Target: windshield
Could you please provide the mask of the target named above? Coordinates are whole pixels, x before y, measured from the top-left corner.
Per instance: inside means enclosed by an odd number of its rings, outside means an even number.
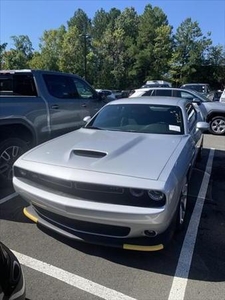
[[[180,87],[183,88],[198,92],[198,93],[207,95],[208,94],[210,90],[208,85],[206,84],[185,84]]]
[[[137,104],[115,104],[106,106],[97,114],[95,118],[90,121],[85,127],[86,128],[117,131],[126,132],[130,132],[164,134],[182,134],[184,133],[182,112],[180,108],[176,106],[159,105]]]
[[[193,94],[196,95],[197,98],[199,98],[204,102],[211,102],[207,97],[207,96],[203,94],[196,91],[192,91]]]

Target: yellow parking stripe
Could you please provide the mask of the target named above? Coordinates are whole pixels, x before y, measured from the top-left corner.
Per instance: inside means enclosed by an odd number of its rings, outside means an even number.
[[[38,218],[37,218],[29,213],[26,208],[26,206],[23,210],[24,215],[34,222],[37,223],[38,222]]]
[[[144,246],[138,245],[124,244],[123,247],[123,249],[129,250],[144,251],[158,251],[163,249],[165,247],[161,244],[152,246]]]

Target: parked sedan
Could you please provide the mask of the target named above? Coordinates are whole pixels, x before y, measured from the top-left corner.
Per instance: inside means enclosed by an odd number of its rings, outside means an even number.
[[[87,123],[83,128],[50,141],[31,150],[19,158],[14,165],[14,173],[13,182],[15,190],[31,205],[24,208],[24,214],[33,221],[69,238],[92,243],[102,244],[134,250],[150,251],[163,249],[170,239],[176,229],[181,229],[185,220],[189,179],[191,175],[191,171],[202,145],[202,132],[208,128],[208,124],[202,121],[200,113],[195,108],[191,101],[177,98],[172,101],[165,97],[153,97],[149,99],[144,97],[136,99],[122,99],[111,102],[106,105],[92,118],[84,118]]]

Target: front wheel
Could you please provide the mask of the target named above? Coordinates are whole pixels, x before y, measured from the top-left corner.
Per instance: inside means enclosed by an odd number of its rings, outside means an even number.
[[[14,163],[22,154],[26,152],[29,148],[26,142],[23,140],[19,138],[8,138],[0,143],[0,176],[2,180],[6,183],[11,183],[12,177],[12,167]]]
[[[225,134],[225,117],[219,116],[217,116],[213,118],[210,122],[210,132],[215,135],[221,135]]]
[[[178,203],[177,214],[176,227],[177,231],[181,231],[184,227],[185,218],[186,216],[187,206],[188,188],[188,183],[187,178],[184,183],[180,194],[179,205]]]

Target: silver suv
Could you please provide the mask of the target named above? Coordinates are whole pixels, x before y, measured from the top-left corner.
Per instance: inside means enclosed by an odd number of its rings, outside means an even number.
[[[129,98],[145,96],[156,96],[175,97],[179,97],[193,100],[195,102],[198,104],[204,116],[205,120],[209,123],[210,127],[210,132],[215,135],[225,135],[225,103],[219,102],[215,102],[211,101],[205,96],[201,93],[185,89],[177,88],[143,88],[134,90],[133,94],[131,94]]]

